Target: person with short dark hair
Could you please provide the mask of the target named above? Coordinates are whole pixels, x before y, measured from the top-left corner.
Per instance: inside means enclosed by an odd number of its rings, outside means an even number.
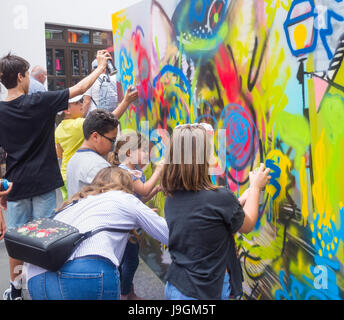
[[[8,228],[17,228],[36,218],[52,216],[56,205],[56,189],[62,186],[63,182],[59,168],[54,141],[55,119],[57,113],[68,108],[68,100],[85,92],[104,71],[111,56],[107,51],[103,50],[97,53],[98,68],[87,77],[71,88],[52,92],[37,92],[28,96],[30,81],[29,71],[30,65],[24,58],[9,54],[0,59],[0,80],[9,92],[6,99],[0,102],[0,145],[7,153],[5,178],[13,183],[13,188],[7,199],[8,215]],[[10,258],[10,268],[11,288],[4,293],[4,299],[16,300],[22,299],[21,292],[22,287],[19,269],[23,262]],[[6,198],[2,197],[2,203],[6,202]]]
[[[99,109],[91,112],[85,120],[83,126],[84,142],[74,155],[72,156],[67,165],[67,184],[68,198],[69,198],[79,191],[85,186],[90,184],[98,172],[102,169],[110,166],[110,163],[104,159],[113,148],[117,137],[119,121],[117,119],[113,114],[105,110]]]

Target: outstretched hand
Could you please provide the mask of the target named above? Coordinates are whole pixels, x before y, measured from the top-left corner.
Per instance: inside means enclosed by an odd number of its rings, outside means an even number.
[[[135,88],[131,86],[131,87],[128,88],[125,95],[124,99],[128,104],[128,105],[134,102],[134,101],[138,100],[138,92]]]
[[[265,168],[265,167],[264,163],[261,163],[259,169],[255,172],[250,172],[249,175],[250,183],[250,187],[255,187],[260,189],[261,190],[268,184],[271,178],[270,174],[269,176],[270,168]]]

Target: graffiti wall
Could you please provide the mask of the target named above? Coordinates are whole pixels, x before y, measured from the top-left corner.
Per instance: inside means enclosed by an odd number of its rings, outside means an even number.
[[[142,122],[149,125],[148,133],[157,157],[164,152],[166,134],[179,124],[205,121],[214,125],[216,141],[220,130],[226,129],[225,163],[220,163],[223,173],[212,178],[216,184],[229,186],[238,196],[248,187],[248,173],[263,161],[271,170],[271,183],[267,186],[260,207],[259,219],[254,231],[248,235],[236,235],[245,279],[245,299],[342,299],[344,295],[343,259],[344,223],[344,0],[156,0],[146,0],[126,10],[112,14],[116,63],[124,89],[134,84],[139,89],[140,101],[131,107],[122,123],[124,127],[142,130]],[[220,150],[215,140],[217,156]]]

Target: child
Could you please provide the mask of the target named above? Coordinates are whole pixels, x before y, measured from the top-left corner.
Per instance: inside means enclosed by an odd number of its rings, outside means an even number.
[[[131,173],[133,178],[135,195],[143,202],[147,202],[155,196],[161,189],[161,187],[156,185],[161,175],[163,165],[159,164],[149,180],[147,182],[142,168],[149,162],[149,149],[147,145],[147,150],[144,149],[142,136],[138,133],[128,133],[121,136],[117,141],[114,153],[110,155],[110,163],[123,169],[127,170]]]
[[[31,298],[37,300],[118,300],[120,295],[118,267],[124,253],[128,239],[128,233],[100,232],[80,244],[59,271],[54,273],[31,264],[27,264],[28,287]],[[166,245],[168,238],[168,231],[166,221],[134,197],[132,193],[132,182],[130,174],[126,171],[119,168],[108,167],[99,171],[91,184],[86,186],[61,206],[64,210],[53,219],[70,224],[83,232],[104,227],[117,228],[131,230],[141,227],[152,237]],[[75,199],[79,201],[70,206]]]
[[[111,153],[108,159],[111,164],[126,170],[132,175],[134,195],[144,203],[148,201],[160,191],[160,186],[156,186],[161,174],[163,166],[160,163],[149,180],[146,181],[144,173],[142,169],[148,161],[147,157],[149,150],[144,150],[142,135],[135,133],[129,133],[121,136],[116,143],[115,151]],[[139,244],[136,238],[132,236],[129,240],[124,254],[122,263],[120,267],[121,273],[121,300],[139,300],[140,298],[136,296],[132,282],[139,263],[138,252],[139,254]]]
[[[57,153],[59,158],[62,159],[61,169],[61,173],[64,181],[64,185],[61,189],[63,200],[66,201],[68,197],[67,186],[66,179],[67,181],[67,165],[69,161],[76,152],[82,145],[84,141],[84,137],[83,126],[88,109],[85,105],[83,96],[78,96],[73,99],[70,99],[68,109],[64,111],[64,119],[57,128],[55,134],[55,138]],[[112,113],[118,120],[121,117],[127,109],[130,104],[137,99],[137,91],[133,91],[128,89],[124,98],[116,109]]]
[[[167,196],[165,203],[165,216],[169,229],[169,250],[172,260],[168,270],[165,296],[167,300],[191,300],[198,299],[202,300],[221,299],[226,268],[229,272],[231,296],[236,297],[242,295],[242,272],[240,262],[237,254],[233,235],[237,232],[248,233],[254,229],[258,216],[259,198],[260,192],[269,181],[269,169],[265,169],[263,163],[255,175],[250,174],[250,188],[244,199],[240,199],[244,207],[228,188],[213,186],[209,172],[209,162],[211,150],[207,144],[207,131],[203,124],[194,124],[192,125],[182,125],[174,130],[170,145],[165,156],[169,163],[165,165],[161,180],[161,184]],[[176,153],[180,152],[181,160],[186,158],[183,146],[187,143],[191,144],[189,148],[192,161],[189,165],[184,160],[179,163],[174,162]],[[203,155],[197,146],[196,141],[203,143]]]
[[[64,120],[60,123],[55,132],[55,140],[58,158],[62,159],[61,170],[61,174],[64,182],[64,186],[60,188],[64,202],[67,200],[68,196],[66,185],[67,165],[70,159],[80,147],[84,141],[83,126],[84,122],[83,113],[83,98],[81,95],[69,100],[68,109],[63,112]]]

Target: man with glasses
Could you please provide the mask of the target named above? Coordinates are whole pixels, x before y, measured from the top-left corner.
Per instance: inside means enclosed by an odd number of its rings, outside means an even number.
[[[119,122],[113,114],[105,110],[98,109],[91,112],[85,120],[83,126],[84,141],[82,145],[70,159],[67,165],[67,182],[68,198],[72,197],[75,193],[79,192],[85,186],[89,185],[100,170],[111,165],[105,159],[109,152],[113,150],[117,135]]]

